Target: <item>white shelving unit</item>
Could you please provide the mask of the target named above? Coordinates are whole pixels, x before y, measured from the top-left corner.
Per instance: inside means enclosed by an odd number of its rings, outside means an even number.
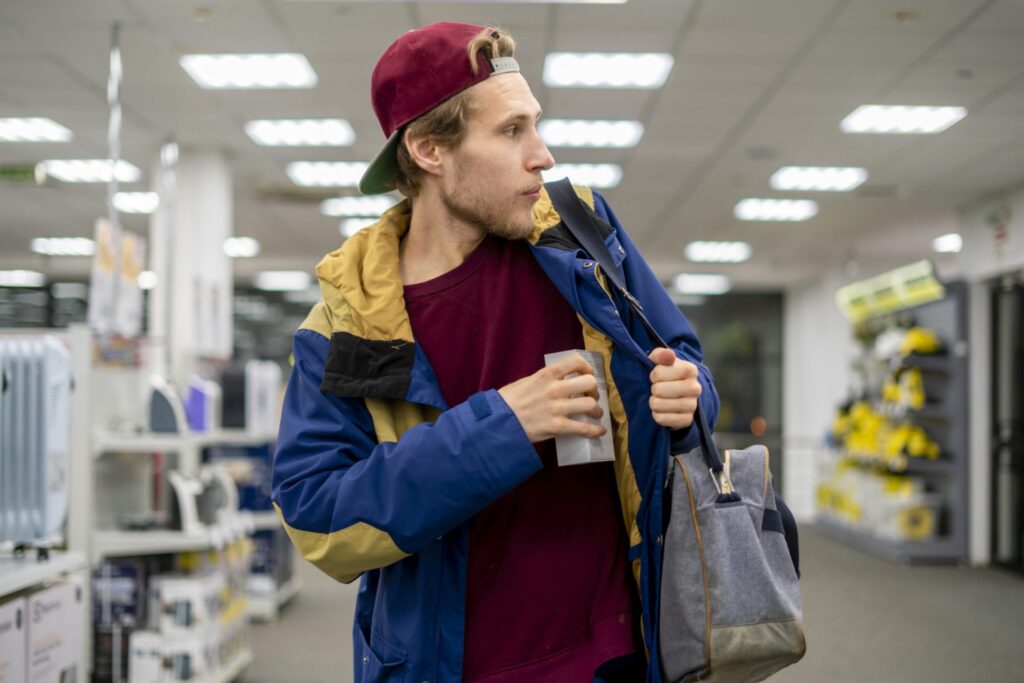
[[[246,446],[265,444],[277,438],[275,434],[256,434],[241,430],[222,430],[206,433],[117,433],[96,429],[97,401],[103,401],[101,393],[110,390],[100,381],[93,382],[93,334],[84,326],[74,326],[69,330],[73,369],[76,385],[72,398],[71,487],[68,529],[68,546],[72,552],[60,557],[61,566],[67,564],[84,573],[99,564],[104,558],[173,553],[217,549],[242,535],[251,534],[256,526],[252,515],[244,513],[227,522],[192,533],[166,530],[129,531],[96,529],[97,496],[95,470],[109,457],[147,457],[155,453],[176,455],[174,469],[187,476],[195,477],[199,473],[203,448],[219,445]],[[253,653],[247,649],[212,679],[216,683],[227,683],[236,679],[253,662]],[[91,593],[86,590],[86,618],[82,662],[92,662],[92,632]],[[16,579],[7,577],[0,566],[0,587],[29,580],[29,575]],[[260,521],[269,529],[269,517]],[[291,586],[292,594],[299,588]]]
[[[248,594],[248,613],[250,618],[264,622],[272,622],[277,620],[280,610],[299,593],[303,585],[302,579],[294,575],[288,582],[278,588],[271,594]]]
[[[213,683],[229,683],[239,677],[252,663],[254,659],[252,651],[248,649],[237,656],[235,660],[217,674],[211,679]]]
[[[280,527],[282,523],[276,511],[267,511],[265,512],[255,512],[251,515],[254,528],[258,531],[271,530]]]
[[[49,560],[39,561],[33,553],[27,553],[23,556],[17,557],[9,555],[0,556],[0,598],[47,582],[67,574],[82,572],[88,568],[85,556],[79,553],[51,551]]]

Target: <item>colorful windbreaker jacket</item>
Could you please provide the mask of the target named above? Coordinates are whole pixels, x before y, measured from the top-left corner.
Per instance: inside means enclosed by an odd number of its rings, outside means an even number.
[[[461,405],[446,405],[433,371],[414,338],[405,308],[399,268],[399,244],[410,223],[410,205],[403,201],[316,266],[322,296],[294,336],[294,367],[287,386],[273,472],[273,500],[290,537],[305,559],[344,584],[361,577],[353,628],[355,681],[447,682],[461,681],[468,540],[473,516],[541,469],[541,461],[518,421],[495,388],[475,394]],[[616,457],[614,466],[632,570],[642,607],[642,629],[649,662],[657,649],[664,488],[669,451],[682,452],[697,446],[696,430],[670,431],[654,423],[649,405],[652,341],[617,293],[611,293],[599,266],[585,254],[559,218],[545,191],[534,207],[535,229],[527,241],[543,270],[577,312],[587,350],[599,352],[604,359]],[[713,425],[719,401],[694,331],[663,289],[601,196],[579,187],[632,294],[641,301],[647,317],[680,357],[698,365],[703,392],[699,405]],[[648,669],[648,682],[661,681],[656,655]]]

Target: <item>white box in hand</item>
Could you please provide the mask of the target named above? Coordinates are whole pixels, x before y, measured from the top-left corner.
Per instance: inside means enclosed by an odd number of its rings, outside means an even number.
[[[569,350],[545,355],[545,365],[550,366],[574,354],[582,356],[593,368],[598,390],[598,401],[603,414],[599,420],[583,414],[573,415],[571,419],[605,426],[604,436],[593,438],[573,435],[559,436],[555,438],[558,466],[564,466],[600,462],[614,461],[614,451],[610,416],[607,393],[607,384],[603,357],[600,353],[583,350]]]

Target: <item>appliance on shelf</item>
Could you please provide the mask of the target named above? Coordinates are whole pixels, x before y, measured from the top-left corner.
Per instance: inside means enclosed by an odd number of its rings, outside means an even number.
[[[68,509],[69,483],[69,462],[70,394],[72,386],[69,354],[63,345],[53,336],[0,338],[0,542],[9,542],[17,546],[46,546],[59,542]]]
[[[184,406],[178,392],[166,378],[155,374],[150,380],[150,388],[148,406],[149,431],[156,433],[181,433],[187,431],[187,423]]]

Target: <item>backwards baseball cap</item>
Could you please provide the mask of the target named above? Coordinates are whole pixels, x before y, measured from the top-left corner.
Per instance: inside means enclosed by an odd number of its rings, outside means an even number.
[[[472,69],[467,48],[472,39],[487,29],[478,25],[449,22],[437,22],[409,31],[393,42],[379,59],[372,74],[371,87],[372,106],[388,141],[370,164],[360,181],[359,188],[363,194],[380,194],[396,189],[397,152],[404,126],[450,98],[493,75],[519,71],[518,63],[511,57],[486,58],[482,51],[475,56],[478,67],[476,74]]]

